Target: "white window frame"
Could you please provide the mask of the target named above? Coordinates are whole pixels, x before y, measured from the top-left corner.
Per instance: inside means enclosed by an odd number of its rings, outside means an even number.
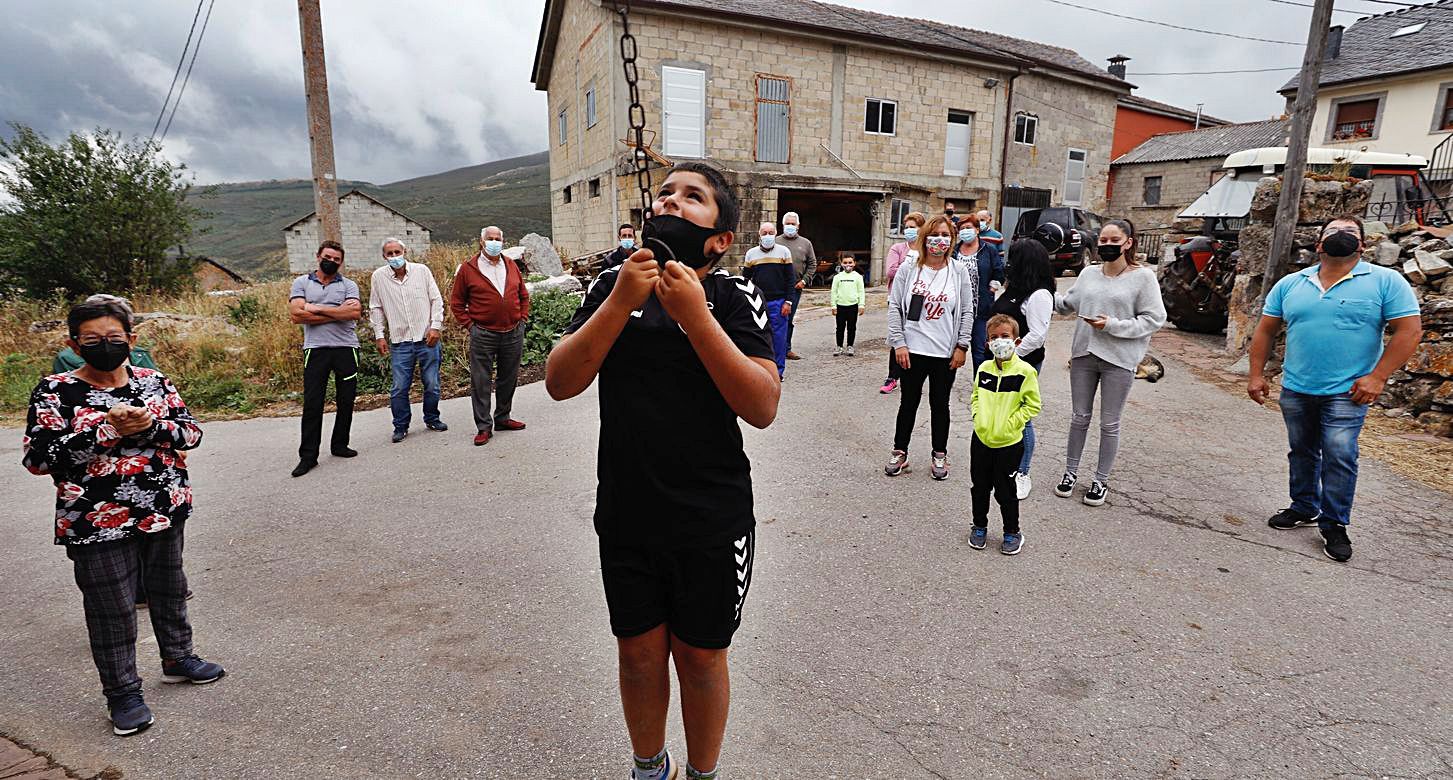
[[[899,114],[897,101],[879,98],[865,98],[864,127],[865,135],[896,136],[896,127]],[[882,108],[885,104],[893,106],[893,132],[882,132]],[[877,124],[879,131],[866,130],[866,120],[872,103],[878,103]]]
[[[1037,126],[1039,118],[1034,114],[1022,111],[1015,114],[1015,120],[1014,143],[1027,146],[1035,146],[1037,139]],[[1021,135],[1019,122],[1023,117],[1025,131]],[[1021,140],[1021,136],[1029,140]]]
[[[585,115],[586,129],[590,129],[596,125],[598,121],[597,113],[596,94],[595,86],[591,86],[586,90],[585,97]]]
[[[1068,206],[1084,206],[1085,184],[1088,178],[1088,150],[1071,147],[1067,148],[1065,160],[1066,164],[1063,193],[1062,204]],[[1082,177],[1077,180],[1079,185],[1079,197],[1073,201],[1068,198],[1069,184],[1073,180],[1069,179],[1070,165],[1074,162],[1070,156],[1077,152],[1084,156],[1078,163],[1082,166]]]
[[[890,216],[889,235],[896,237],[903,237],[903,222],[913,210],[910,200],[897,198],[892,198],[890,202]]]
[[[706,158],[706,123],[708,115],[708,104],[706,72],[702,69],[663,66],[661,79],[662,101],[662,117],[661,121],[662,153],[671,158],[683,157],[697,159]],[[692,154],[678,150],[674,150],[672,144],[682,141],[671,136],[666,91],[667,74],[671,72],[693,74],[700,79],[701,87],[700,122],[698,129],[698,136],[695,142],[699,146],[700,154]]]
[[[558,140],[557,145],[564,146],[568,141],[567,109],[562,108],[557,112]]]
[[[972,137],[976,115],[974,111],[951,109],[947,111],[944,176],[968,176],[971,167]],[[948,133],[955,124],[961,124],[967,128],[967,136],[964,141],[963,153],[964,157],[964,163],[962,171],[950,170],[949,165]],[[968,121],[964,123],[957,123],[950,121],[954,115],[966,116]]]

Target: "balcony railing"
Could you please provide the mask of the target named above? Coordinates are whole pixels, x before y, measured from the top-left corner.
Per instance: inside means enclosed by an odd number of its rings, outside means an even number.
[[[1350,140],[1362,138],[1370,138],[1374,135],[1376,120],[1364,120],[1355,122],[1337,123],[1334,127],[1332,140]]]

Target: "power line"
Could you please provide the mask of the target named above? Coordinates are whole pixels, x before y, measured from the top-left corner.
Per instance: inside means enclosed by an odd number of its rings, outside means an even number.
[[[1291,66],[1289,67],[1281,67],[1254,69],[1220,70],[1179,72],[1146,72],[1126,73],[1127,77],[1160,76],[1181,76],[1256,73],[1299,70],[1300,66]]]
[[[1271,43],[1303,47],[1303,43],[1282,40],[1262,38],[1177,25],[1154,20],[1120,14],[1092,7],[1080,5],[1062,0],[1046,0],[1046,2],[1074,8],[1117,18],[1151,24],[1168,28],[1242,40]]]
[[[1298,2],[1292,0],[1268,0],[1269,2],[1287,5],[1309,8],[1315,7],[1312,3]],[[1365,11],[1360,11],[1334,8],[1333,13],[1340,13],[1364,16],[1376,15],[1377,12]]]
[[[177,98],[172,107],[172,112],[166,123],[160,138],[163,142],[175,117],[175,116],[197,58],[210,17],[215,0],[209,0],[206,17],[204,17],[202,27],[197,37],[197,45],[193,48],[192,57],[188,65],[187,70],[180,89],[177,94]]]
[[[185,44],[177,65],[167,94],[151,133],[149,141],[154,140],[163,118],[166,114],[183,64],[186,60],[188,51],[191,46],[192,37],[196,27],[196,22],[200,15],[203,0],[198,0],[197,6]]]

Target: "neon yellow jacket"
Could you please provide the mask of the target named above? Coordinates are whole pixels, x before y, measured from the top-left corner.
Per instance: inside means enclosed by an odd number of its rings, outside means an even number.
[[[857,271],[847,272],[840,271],[833,278],[831,288],[831,305],[835,307],[863,306],[865,298],[863,277]]]
[[[1034,368],[1017,356],[1013,356],[1000,368],[992,358],[983,362],[975,373],[975,386],[971,398],[971,406],[975,435],[989,448],[1009,447],[1022,440],[1025,425],[1041,412],[1041,402],[1037,373]]]

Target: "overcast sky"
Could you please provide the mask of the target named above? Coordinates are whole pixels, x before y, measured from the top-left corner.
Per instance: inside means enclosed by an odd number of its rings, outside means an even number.
[[[528,81],[544,0],[324,0],[322,6],[339,177],[382,183],[541,150],[547,145],[546,99]],[[0,0],[7,15],[0,34],[0,121],[25,123],[54,138],[99,126],[147,137],[156,119],[197,6],[189,0]],[[216,0],[202,47],[164,150],[191,168],[201,183],[310,176],[296,0]],[[844,4],[923,19],[953,8],[951,23],[1072,48],[1098,65],[1117,52],[1131,57],[1130,78],[1143,96],[1191,108],[1203,101],[1207,113],[1239,122],[1280,114],[1284,101],[1274,91],[1295,72],[1202,76],[1136,76],[1140,73],[1296,67],[1301,47],[1235,40],[1120,20],[1039,0],[970,3],[957,0],[838,0]],[[1304,41],[1311,9],[1267,0],[1075,0],[1118,13],[1256,37]],[[1362,12],[1383,10],[1365,0],[1338,0],[1338,7]],[[1333,20],[1350,25],[1358,15],[1337,12]]]

